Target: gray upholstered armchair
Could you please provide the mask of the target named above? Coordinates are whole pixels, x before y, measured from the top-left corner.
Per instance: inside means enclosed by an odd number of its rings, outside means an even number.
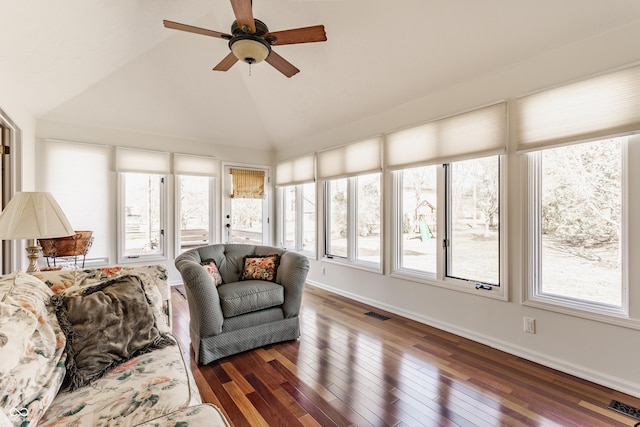
[[[200,364],[206,364],[226,356],[273,343],[297,339],[300,335],[299,315],[303,290],[310,263],[306,257],[297,253],[273,247],[241,244],[216,244],[189,250],[176,257],[175,264],[181,275],[185,286],[190,314],[190,334],[196,362]],[[245,256],[263,256],[272,254],[280,255],[275,282],[260,280],[241,280]],[[215,262],[224,283],[216,286],[213,277],[201,264],[212,258]]]

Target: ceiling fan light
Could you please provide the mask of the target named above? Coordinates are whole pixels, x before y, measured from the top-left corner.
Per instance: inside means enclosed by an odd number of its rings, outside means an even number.
[[[252,39],[240,39],[233,42],[230,47],[234,55],[240,60],[250,64],[262,62],[270,53],[270,48],[260,41]]]

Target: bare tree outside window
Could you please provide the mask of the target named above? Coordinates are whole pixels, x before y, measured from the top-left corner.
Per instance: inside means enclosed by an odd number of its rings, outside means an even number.
[[[541,154],[541,289],[542,293],[616,306],[622,306],[621,270],[622,144],[626,138],[617,138],[544,150]]]

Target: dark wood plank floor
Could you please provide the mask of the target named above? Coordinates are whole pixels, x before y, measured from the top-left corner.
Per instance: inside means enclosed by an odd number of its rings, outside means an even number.
[[[299,340],[270,346],[223,359],[204,366],[195,365],[188,335],[188,303],[176,290],[172,291],[174,331],[190,364],[203,399],[220,407],[234,426],[524,426],[633,426],[637,421],[607,409],[609,402],[614,399],[640,408],[640,399],[635,398],[539,365],[471,341],[308,285],[304,295],[301,317],[302,336]],[[363,314],[372,310],[390,318],[383,321]]]

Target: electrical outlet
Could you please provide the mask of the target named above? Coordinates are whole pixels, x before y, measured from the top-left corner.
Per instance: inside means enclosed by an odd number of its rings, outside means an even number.
[[[528,317],[524,317],[524,332],[528,333],[535,334],[535,319],[533,318]]]
[[[326,270],[325,267],[322,267],[321,272],[323,276],[326,274]]]

